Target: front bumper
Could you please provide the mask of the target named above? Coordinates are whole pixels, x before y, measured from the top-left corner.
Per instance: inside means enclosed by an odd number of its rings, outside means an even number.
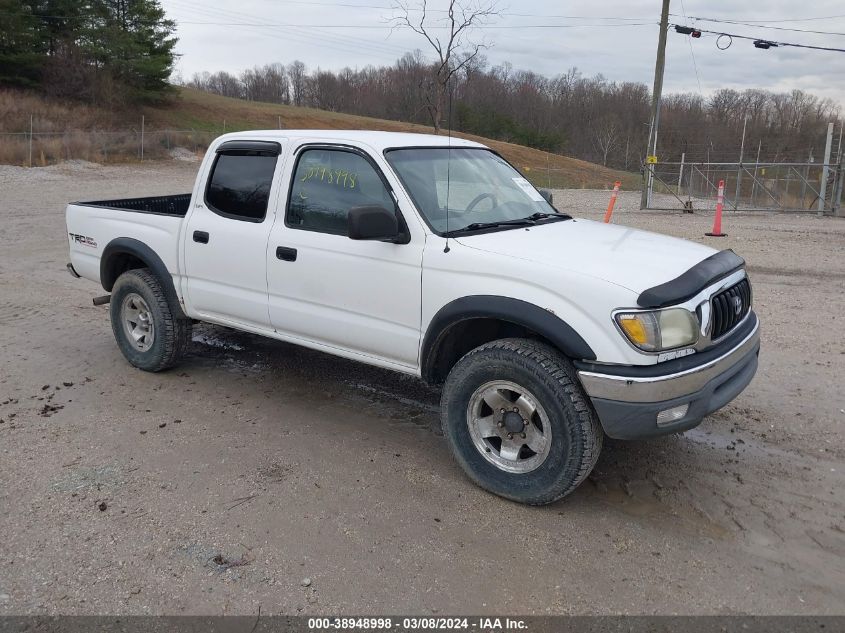
[[[738,339],[731,342],[724,353],[715,356],[703,355],[702,362],[696,364],[695,354],[679,361],[666,363],[666,373],[658,373],[661,366],[637,373],[638,367],[620,368],[618,374],[601,372],[594,366],[589,369],[579,369],[578,374],[584,389],[590,397],[606,434],[616,439],[635,439],[683,431],[698,425],[704,417],[729,403],[750,383],[757,369],[759,349],[759,324],[753,312],[749,314],[750,326],[737,333]],[[665,424],[658,424],[658,412],[688,404],[688,409],[682,417]]]

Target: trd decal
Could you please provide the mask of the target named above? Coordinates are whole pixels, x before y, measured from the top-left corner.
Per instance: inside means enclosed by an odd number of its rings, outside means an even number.
[[[75,242],[83,245],[88,246],[95,248],[97,247],[97,243],[93,238],[73,233],[69,233],[70,239]]]

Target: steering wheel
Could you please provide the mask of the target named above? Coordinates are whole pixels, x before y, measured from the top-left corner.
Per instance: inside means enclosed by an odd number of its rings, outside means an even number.
[[[478,195],[470,202],[466,208],[465,212],[467,213],[472,211],[479,203],[485,199],[490,198],[493,202],[493,208],[499,206],[498,201],[495,195],[491,193],[487,192]]]

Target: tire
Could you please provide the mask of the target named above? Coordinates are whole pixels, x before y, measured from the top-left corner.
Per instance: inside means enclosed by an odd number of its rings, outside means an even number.
[[[112,328],[118,347],[130,364],[145,371],[156,372],[170,368],[178,364],[185,353],[190,339],[191,320],[175,318],[160,281],[148,268],[130,270],[121,274],[113,286],[110,304],[110,315]]]
[[[578,382],[571,362],[551,346],[526,339],[502,339],[481,346],[468,353],[456,363],[446,379],[441,398],[441,418],[444,435],[457,461],[469,477],[482,488],[508,499],[530,505],[541,505],[553,502],[571,493],[591,472],[601,451],[604,435],[596,414]]]

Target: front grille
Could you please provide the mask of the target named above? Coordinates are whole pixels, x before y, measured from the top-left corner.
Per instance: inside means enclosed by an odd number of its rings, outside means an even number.
[[[711,340],[717,340],[729,332],[739,323],[743,320],[750,310],[752,296],[750,284],[747,279],[743,279],[733,286],[714,296],[711,300]]]

